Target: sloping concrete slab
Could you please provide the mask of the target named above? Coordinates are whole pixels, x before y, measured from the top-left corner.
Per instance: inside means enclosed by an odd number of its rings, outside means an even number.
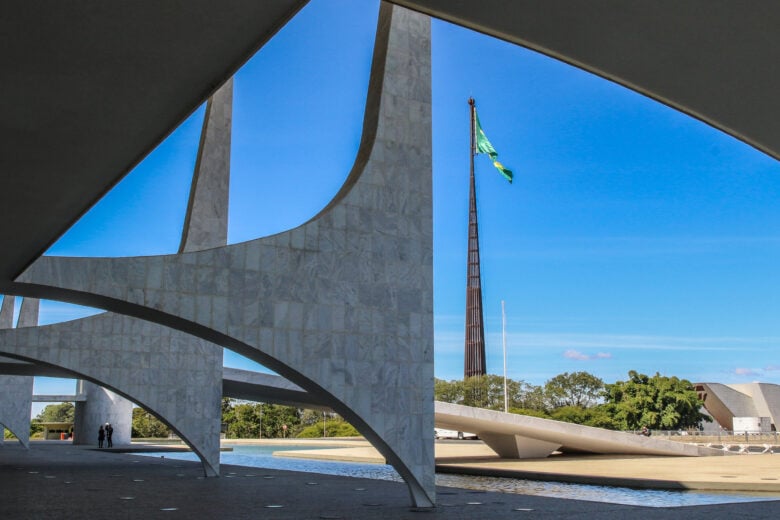
[[[631,454],[684,456],[725,455],[722,451],[651,437],[647,437],[621,432],[533,417],[481,409],[437,401],[435,405],[437,426],[450,429],[477,433],[481,437],[487,433],[487,438],[503,436],[516,436],[555,444],[578,451],[606,454]]]

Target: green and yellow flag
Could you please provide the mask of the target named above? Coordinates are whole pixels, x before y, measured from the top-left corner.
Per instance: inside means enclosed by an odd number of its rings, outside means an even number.
[[[505,167],[497,160],[498,154],[491,144],[483,131],[475,108],[474,107],[475,123],[475,134],[476,152],[487,154],[493,162],[493,165],[511,184],[513,179],[513,172]]]

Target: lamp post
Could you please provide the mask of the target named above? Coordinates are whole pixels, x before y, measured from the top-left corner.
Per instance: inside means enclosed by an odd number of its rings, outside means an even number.
[[[502,340],[503,348],[504,390],[504,412],[508,414],[508,399],[507,376],[507,368],[506,345],[506,332],[505,330],[506,326],[505,307],[504,300],[501,301],[502,315]]]

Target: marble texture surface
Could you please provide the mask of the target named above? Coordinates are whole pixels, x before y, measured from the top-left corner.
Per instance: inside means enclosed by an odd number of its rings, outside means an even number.
[[[335,199],[316,217],[296,229],[253,241],[202,251],[154,257],[118,258],[40,258],[13,284],[16,291],[86,304],[153,321],[182,330],[234,350],[265,365],[310,392],[318,394],[363,433],[407,481],[414,505],[431,506],[434,501],[433,420],[433,345],[430,22],[427,17],[389,4],[381,6],[361,143],[353,169]]]
[[[207,103],[183,230],[179,252],[190,252],[227,245],[230,168],[233,82],[231,78],[213,94]]]
[[[219,444],[222,362],[222,349],[206,341],[158,324],[113,313],[104,313],[95,316],[52,325],[0,330],[0,353],[11,357],[60,367],[134,401],[168,423],[203,461],[205,474],[212,476],[219,473]],[[97,440],[97,427],[92,432],[73,432],[80,437],[86,436],[93,444]],[[102,415],[94,420],[106,422]],[[91,413],[101,414],[102,410],[98,408]]]

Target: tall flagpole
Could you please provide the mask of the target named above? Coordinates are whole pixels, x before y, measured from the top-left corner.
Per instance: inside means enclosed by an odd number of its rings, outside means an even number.
[[[486,375],[484,332],[481,283],[479,245],[474,168],[474,157],[476,153],[476,138],[475,134],[476,122],[475,102],[473,98],[469,98],[468,102],[470,107],[470,178],[467,278],[465,347],[465,355],[464,378]]]
[[[507,377],[507,365],[506,342],[506,327],[505,304],[504,300],[501,301],[502,315],[502,340],[503,348],[504,390],[504,412],[508,414],[508,400]]]

